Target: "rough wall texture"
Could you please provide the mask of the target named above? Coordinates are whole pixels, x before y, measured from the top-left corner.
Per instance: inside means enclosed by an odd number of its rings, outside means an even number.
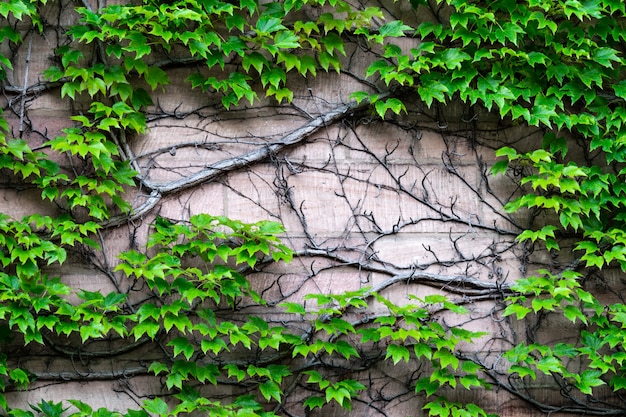
[[[277,304],[284,301],[302,301],[305,294],[342,292],[371,286],[399,303],[409,295],[442,292],[469,308],[468,328],[489,332],[478,344],[466,347],[468,355],[476,355],[498,377],[500,352],[535,331],[541,337],[567,339],[566,325],[549,321],[520,323],[500,317],[501,301],[509,283],[535,269],[561,261],[515,243],[516,232],[542,220],[532,213],[506,214],[501,207],[519,190],[516,173],[494,179],[489,173],[496,147],[541,141],[542,132],[520,126],[511,126],[483,111],[457,106],[409,107],[408,114],[382,121],[366,107],[350,104],[348,97],[353,91],[368,88],[357,76],[371,57],[356,46],[346,56],[346,72],[322,74],[315,79],[293,79],[295,98],[291,105],[277,105],[269,101],[249,108],[244,106],[225,112],[216,97],[191,89],[185,79],[191,70],[182,66],[168,70],[172,84],[156,94],[146,135],[126,138],[126,150],[149,189],[133,189],[125,196],[137,208],[134,217],[111,225],[102,233],[103,250],[91,254],[77,253],[55,274],[85,290],[113,291],[117,286],[139,298],[142,291],[130,282],[116,282],[102,271],[111,271],[121,250],[144,248],[151,223],[157,215],[173,219],[188,219],[192,214],[211,213],[251,222],[266,219],[282,222],[287,230],[283,240],[298,253],[290,265],[269,265],[250,276],[254,286],[268,300],[270,308],[241,304],[238,310],[224,313],[232,316],[262,313],[271,320],[285,320]],[[160,390],[162,382],[145,374],[150,358],[160,354],[155,347],[131,350],[112,357],[100,357],[97,352],[118,348],[112,339],[77,348],[71,341],[57,343],[68,351],[38,347],[21,359],[24,365],[40,370],[37,382],[27,391],[10,394],[13,404],[79,397],[94,406],[125,410]],[[59,88],[38,89],[41,71],[48,67],[57,34],[53,26],[44,38],[33,34],[30,54],[25,45],[15,52],[15,67],[6,83],[3,103],[16,135],[26,138],[33,146],[52,138],[72,123],[67,117],[80,111],[80,99],[71,106],[60,98]],[[429,368],[420,362],[396,367],[379,360],[370,366],[346,367],[371,386],[351,413],[355,415],[420,415],[424,399],[407,387]],[[457,390],[450,397],[475,402],[502,416],[539,415],[522,397],[536,396],[550,402],[559,388],[546,378],[524,387],[520,381],[518,396],[496,388],[492,392]],[[0,210],[17,218],[33,212],[55,213],[54,204],[42,205],[35,190],[16,189],[12,183],[1,183]],[[337,406],[334,414],[325,409],[323,416],[348,414]],[[441,316],[441,322],[450,326],[457,319]],[[59,19],[72,19],[62,8]]]

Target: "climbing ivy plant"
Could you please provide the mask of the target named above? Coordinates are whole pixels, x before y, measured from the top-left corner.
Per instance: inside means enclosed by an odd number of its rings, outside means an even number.
[[[404,35],[419,37],[420,42],[407,53],[394,43],[384,43],[377,33],[369,33],[367,28],[358,30],[371,41],[381,43],[384,55],[368,67],[367,76],[376,76],[389,87],[407,88],[428,106],[457,101],[495,113],[502,119],[538,127],[544,131],[542,143],[524,143],[522,149],[504,147],[495,153],[503,159],[492,167],[491,174],[521,173],[520,184],[524,194],[504,206],[509,213],[530,210],[557,214],[558,222],[547,224],[535,223],[518,235],[521,245],[541,246],[556,256],[561,250],[561,241],[573,239],[574,260],[566,269],[543,269],[516,281],[512,288],[519,293],[510,297],[504,315],[522,319],[528,315],[559,314],[572,323],[580,324],[578,342],[547,345],[532,341],[519,344],[503,356],[513,365],[508,369],[512,376],[534,381],[539,373],[559,377],[564,388],[592,395],[595,387],[608,385],[616,393],[626,388],[624,337],[624,302],[603,304],[583,282],[593,271],[616,268],[626,272],[625,210],[626,196],[624,123],[626,119],[625,70],[626,4],[618,0],[519,1],[507,0],[487,2],[453,1],[442,2],[414,1],[416,8],[432,10],[436,18],[414,28],[402,27]],[[379,112],[382,117],[388,109],[400,112],[404,108],[397,99],[389,99]],[[574,359],[586,365],[582,372],[567,368]],[[377,103],[378,95],[357,92],[356,99],[367,97]],[[584,155],[571,155],[570,149],[581,143]],[[561,410],[577,411],[577,404],[572,404]]]
[[[549,345],[534,341],[518,344],[503,354],[510,376],[531,381],[541,373],[561,379],[565,388],[589,396],[602,384],[617,392],[626,388],[625,303],[602,304],[583,282],[589,271],[606,268],[626,269],[626,167],[624,42],[626,38],[626,7],[621,0],[496,0],[489,2],[458,0],[411,0],[412,16],[405,21],[388,18],[383,7],[356,7],[346,0],[287,0],[282,2],[177,0],[169,1],[143,0],[93,9],[87,3],[72,9],[78,20],[67,32],[70,42],[54,52],[58,62],[42,74],[64,100],[88,102],[86,110],[73,116],[63,134],[36,148],[14,133],[6,119],[0,117],[0,169],[3,175],[39,190],[42,201],[54,202],[59,215],[30,214],[18,220],[0,213],[0,344],[44,344],[53,337],[77,338],[82,342],[112,337],[129,342],[158,341],[168,358],[153,361],[145,371],[164,380],[164,395],[146,400],[127,416],[170,416],[200,412],[213,416],[281,416],[281,405],[294,381],[300,381],[317,393],[302,401],[306,414],[336,403],[348,412],[365,385],[355,378],[330,372],[324,362],[360,360],[360,345],[378,346],[389,365],[422,360],[430,365],[429,376],[418,379],[412,389],[425,396],[424,411],[433,416],[486,416],[480,406],[449,401],[442,394],[446,388],[488,389],[497,379],[486,365],[459,354],[459,345],[479,338],[483,334],[438,322],[432,311],[466,315],[468,310],[440,295],[412,297],[400,305],[367,288],[337,295],[311,294],[315,309],[294,302],[282,304],[284,314],[302,318],[311,328],[298,331],[252,315],[241,322],[215,316],[217,308],[233,308],[245,298],[264,304],[244,273],[266,262],[288,262],[294,253],[278,239],[285,230],[269,220],[251,224],[205,213],[183,220],[156,217],[145,249],[120,252],[116,273],[145,285],[151,297],[137,302],[121,291],[104,294],[70,287],[61,277],[51,276],[45,271],[66,262],[69,250],[77,247],[100,248],[99,233],[117,216],[131,216],[134,209],[124,196],[129,188],[146,186],[126,152],[126,136],[146,132],[146,109],[153,104],[152,94],[171,83],[165,66],[184,63],[195,70],[187,77],[188,86],[218,96],[225,110],[267,99],[286,104],[295,97],[290,83],[326,72],[341,72],[348,39],[355,39],[378,55],[362,75],[380,89],[353,93],[354,100],[369,102],[380,119],[401,113],[416,99],[426,107],[459,101],[498,115],[502,120],[541,128],[545,133],[542,143],[525,143],[523,149],[499,148],[493,175],[522,172],[518,182],[524,193],[506,205],[506,211],[545,210],[557,214],[554,224],[532,224],[518,235],[519,245],[541,245],[554,254],[560,252],[563,238],[573,242],[575,262],[563,270],[541,270],[517,280],[502,314],[517,320],[552,312],[580,325],[578,342]],[[2,52],[24,42],[27,34],[46,30],[40,12],[47,1],[9,0],[0,4]],[[95,410],[78,398],[65,404],[46,399],[25,409],[0,397],[0,406],[10,416],[122,415],[109,410]],[[31,384],[32,374],[0,352],[0,391]],[[227,402],[216,398],[207,387],[226,384],[242,386],[242,393]],[[349,317],[374,302],[386,312],[356,325]],[[9,54],[0,55],[0,82],[13,65]],[[68,157],[81,170],[66,170],[58,164],[60,154]],[[595,409],[572,404],[561,411],[595,413]],[[583,157],[568,152],[573,142],[585,144]],[[583,373],[567,368],[574,358],[586,364]],[[304,12],[315,8],[315,17]]]

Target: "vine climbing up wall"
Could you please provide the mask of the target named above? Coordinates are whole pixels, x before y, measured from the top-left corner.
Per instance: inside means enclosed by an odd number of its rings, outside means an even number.
[[[366,4],[338,1],[231,2],[194,0],[115,2],[10,0],[0,4],[0,78],[3,95],[0,144],[0,407],[10,416],[164,416],[203,413],[213,416],[415,415],[458,416],[572,414],[623,415],[624,354],[622,153],[624,5],[617,1],[496,1],[488,4],[453,1],[374,2]]]

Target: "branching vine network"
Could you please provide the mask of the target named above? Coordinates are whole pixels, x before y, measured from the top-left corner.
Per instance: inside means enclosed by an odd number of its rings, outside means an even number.
[[[626,321],[621,273],[603,266],[626,263],[619,226],[623,221],[621,149],[611,141],[620,124],[598,109],[602,103],[617,114],[622,103],[621,50],[601,26],[623,31],[624,6],[611,1],[559,2],[562,11],[542,2],[495,1],[491,7],[462,1],[415,0],[406,4],[287,1],[262,5],[253,1],[83,2],[10,0],[1,6],[0,57],[3,119],[0,128],[0,286],[0,405],[7,415],[61,417],[71,404],[73,415],[167,416],[199,412],[219,416],[409,415],[484,416],[529,406],[543,414],[624,415],[625,405],[620,392],[626,385],[621,325]],[[95,412],[80,393],[24,405],[40,392],[59,392],[76,383],[118,394],[119,404]],[[549,47],[572,60],[568,83],[534,78],[529,69],[542,65],[557,81],[563,68]],[[578,43],[571,19],[593,22],[594,36]],[[550,39],[536,51],[529,35]],[[569,30],[571,44],[550,43]]]

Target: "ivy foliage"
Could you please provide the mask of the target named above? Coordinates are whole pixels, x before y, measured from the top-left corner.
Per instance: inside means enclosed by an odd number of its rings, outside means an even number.
[[[0,394],[0,405],[9,416],[169,416],[201,412],[216,416],[277,416],[293,380],[300,381],[316,393],[302,402],[306,412],[336,404],[348,410],[366,386],[356,379],[331,372],[324,362],[362,360],[362,345],[380,346],[385,360],[394,365],[419,360],[430,362],[431,372],[411,388],[427,398],[423,409],[432,416],[486,416],[480,406],[447,401],[441,388],[488,388],[483,365],[459,355],[459,345],[477,339],[482,333],[442,325],[431,315],[434,308],[465,316],[467,311],[442,296],[415,297],[400,306],[367,289],[336,295],[309,295],[318,307],[310,310],[298,303],[283,304],[284,313],[304,318],[311,328],[302,333],[255,316],[240,322],[217,317],[217,307],[233,308],[244,299],[264,304],[244,274],[262,263],[289,261],[293,254],[277,237],[284,232],[280,224],[264,221],[252,225],[203,213],[185,221],[161,218],[155,220],[146,250],[121,252],[116,273],[146,285],[153,296],[139,303],[120,291],[103,294],[69,287],[62,277],[49,277],[47,267],[64,264],[71,249],[81,246],[99,250],[99,232],[113,215],[128,215],[132,210],[123,193],[142,184],[123,152],[124,136],[146,131],[146,108],[153,104],[151,93],[171,83],[165,66],[176,62],[194,66],[188,85],[219,96],[225,109],[270,97],[280,103],[294,99],[290,81],[328,71],[340,72],[348,38],[355,38],[382,52],[363,74],[395,94],[355,92],[355,100],[369,100],[380,117],[406,110],[405,102],[418,98],[426,107],[458,101],[496,113],[503,119],[545,129],[544,141],[524,149],[500,148],[493,175],[522,167],[524,195],[506,205],[508,211],[535,209],[555,212],[559,222],[519,232],[520,244],[544,244],[548,251],[560,252],[560,237],[575,238],[576,265],[563,271],[543,270],[517,281],[504,314],[521,320],[529,314],[556,313],[581,326],[578,343],[519,343],[504,354],[511,377],[534,380],[540,373],[563,379],[567,389],[590,395],[603,384],[618,392],[626,388],[625,340],[626,306],[620,302],[604,306],[581,282],[587,270],[616,267],[626,272],[625,194],[626,122],[626,79],[624,60],[626,7],[621,0],[496,0],[489,2],[458,0],[413,0],[411,4],[417,16],[434,15],[416,25],[398,20],[384,20],[383,7],[356,7],[343,0],[287,0],[282,2],[175,0],[166,2],[147,0],[95,9],[76,7],[80,21],[67,32],[72,42],[56,51],[58,62],[43,74],[65,100],[88,100],[88,110],[71,118],[72,126],[39,149],[14,136],[6,119],[0,117],[0,169],[2,174],[40,190],[42,201],[54,202],[59,215],[32,214],[18,220],[0,213],[0,344],[44,344],[47,337],[77,337],[83,342],[111,337],[130,342],[144,340],[161,342],[169,360],[155,360],[146,371],[163,378],[166,394],[144,401],[140,409],[120,413],[91,407],[77,399],[64,403],[44,400],[27,410],[11,405]],[[0,44],[12,47],[24,42],[23,26],[43,32],[40,11],[47,1],[10,0],[0,3]],[[34,375],[0,352],[0,390],[28,386]],[[229,403],[214,398],[207,386],[241,384],[247,391]],[[349,320],[349,313],[366,308],[369,302],[384,306],[386,313],[357,324]],[[57,162],[63,153],[84,169],[72,171],[62,169]],[[10,58],[0,54],[0,81],[13,66]],[[585,144],[585,158],[569,153],[571,141]],[[586,364],[585,372],[574,372],[566,365],[575,358]],[[414,44],[408,51],[393,39],[406,38]],[[306,8],[320,9],[316,18],[307,17]]]
[[[103,53],[113,64],[84,68],[82,50],[68,47],[58,52],[62,57],[62,67],[51,67],[46,74],[52,80],[64,80],[62,95],[74,98],[77,92],[87,92],[92,97],[97,93],[106,94],[109,98],[118,97],[135,108],[144,104],[142,99],[134,100],[133,88],[128,80],[128,74],[138,74],[153,89],[169,84],[168,74],[151,57],[166,53],[173,59],[189,63],[197,63],[202,70],[189,76],[188,80],[193,88],[220,93],[224,107],[229,108],[244,99],[252,105],[259,97],[252,83],[260,82],[267,97],[275,97],[279,102],[293,100],[293,93],[287,86],[287,73],[292,72],[303,77],[316,76],[318,68],[339,71],[341,67],[340,57],[346,53],[342,36],[368,23],[374,17],[383,17],[379,8],[354,9],[346,1],[319,1],[308,2],[297,0],[282,4],[272,3],[262,6],[257,1],[227,2],[180,1],[164,3],[157,1],[147,1],[139,6],[113,5],[96,12],[86,8],[77,8],[82,24],[73,27],[70,32],[74,39],[85,44],[98,43],[103,46]],[[294,16],[306,5],[330,8],[315,20],[297,20]],[[233,71],[224,71],[227,65],[233,67]]]
[[[524,145],[524,149],[502,148],[495,153],[501,160],[492,167],[492,175],[521,172],[522,196],[505,205],[506,211],[537,210],[556,214],[558,223],[540,224],[519,234],[518,241],[525,245],[542,245],[555,255],[561,250],[559,242],[564,238],[574,239],[574,263],[564,270],[538,270],[535,275],[518,280],[512,288],[520,293],[511,297],[503,314],[521,319],[530,314],[558,313],[571,323],[581,323],[579,341],[548,346],[536,343],[520,344],[505,354],[505,358],[513,364],[509,371],[520,378],[534,380],[538,374],[559,375],[567,387],[591,395],[595,386],[609,385],[615,392],[626,388],[623,342],[624,338],[624,303],[604,304],[581,284],[585,276],[595,270],[617,268],[626,272],[626,171],[625,167],[626,83],[624,40],[626,36],[626,5],[619,0],[529,1],[500,0],[489,2],[451,0],[434,2],[418,1],[418,10],[437,4],[437,20],[423,22],[416,28],[401,27],[404,35],[419,37],[420,41],[408,54],[394,43],[383,44],[377,35],[360,30],[369,40],[381,43],[384,50],[383,56],[368,67],[367,76],[378,76],[387,86],[414,91],[427,106],[458,101],[496,113],[503,119],[541,128],[545,132],[542,143]],[[387,110],[403,111],[396,100],[376,107],[382,117]],[[575,359],[588,365],[584,373],[568,370],[567,363]],[[583,156],[570,154],[569,149],[583,143]],[[364,93],[356,93],[355,98],[369,97]],[[379,97],[368,95],[376,105]]]
[[[163,378],[164,394],[144,401],[140,409],[124,412],[96,409],[76,398],[62,403],[45,399],[27,409],[11,404],[0,393],[0,406],[8,416],[173,416],[200,412],[215,416],[278,416],[288,388],[297,380],[316,393],[303,401],[303,410],[314,410],[334,403],[350,411],[354,399],[367,388],[359,380],[340,375],[325,364],[327,360],[361,361],[362,345],[383,346],[384,359],[393,364],[426,359],[434,369],[431,376],[420,379],[413,389],[433,396],[440,388],[486,386],[475,363],[457,356],[457,346],[482,335],[465,329],[444,327],[432,317],[433,309],[463,314],[466,310],[437,295],[398,305],[367,289],[335,296],[309,295],[319,306],[311,311],[293,302],[282,306],[286,314],[305,319],[312,326],[305,333],[266,321],[262,316],[251,316],[242,321],[226,319],[215,312],[226,307],[233,309],[245,299],[263,306],[264,300],[254,290],[245,274],[261,264],[290,261],[293,252],[276,237],[285,232],[279,224],[267,221],[251,224],[206,214],[194,215],[187,221],[156,218],[145,249],[121,252],[114,273],[147,289],[146,299],[137,302],[121,291],[106,293],[73,288],[62,277],[48,276],[47,269],[65,264],[69,252],[79,247],[101,250],[100,233],[113,216],[131,215],[133,209],[124,197],[127,189],[143,185],[124,152],[125,136],[146,132],[146,108],[153,104],[151,92],[170,84],[163,62],[193,64],[197,70],[188,77],[189,86],[220,95],[222,105],[227,109],[245,100],[252,105],[259,97],[259,85],[265,96],[281,102],[293,99],[286,76],[315,77],[318,71],[340,71],[345,38],[384,15],[378,7],[356,9],[344,1],[265,3],[182,0],[167,2],[146,1],[140,4],[115,4],[100,10],[77,6],[79,22],[67,30],[72,42],[55,51],[59,63],[42,73],[51,85],[60,85],[61,99],[88,102],[87,110],[70,118],[73,125],[35,151],[25,139],[11,137],[10,125],[1,118],[0,167],[3,173],[40,191],[42,200],[56,204],[59,215],[32,214],[19,219],[0,214],[0,321],[2,328],[0,343],[8,348],[18,344],[50,344],[52,339],[78,340],[82,343],[112,339],[132,344],[156,342],[167,355],[155,359],[143,372]],[[9,22],[2,27],[0,41],[14,47],[25,40],[18,29],[30,21],[34,30],[44,30],[38,16],[46,1],[11,0],[0,5],[0,14]],[[4,353],[0,354],[0,391],[28,388],[37,375]],[[355,326],[346,314],[366,308],[371,299],[383,306],[388,312]],[[216,399],[209,386],[240,385],[244,393],[227,401]],[[325,9],[314,21],[297,19],[305,6]],[[399,34],[397,21],[382,27],[380,36]],[[60,154],[82,169],[68,170],[58,164]],[[3,55],[1,78],[12,68],[11,60]]]

